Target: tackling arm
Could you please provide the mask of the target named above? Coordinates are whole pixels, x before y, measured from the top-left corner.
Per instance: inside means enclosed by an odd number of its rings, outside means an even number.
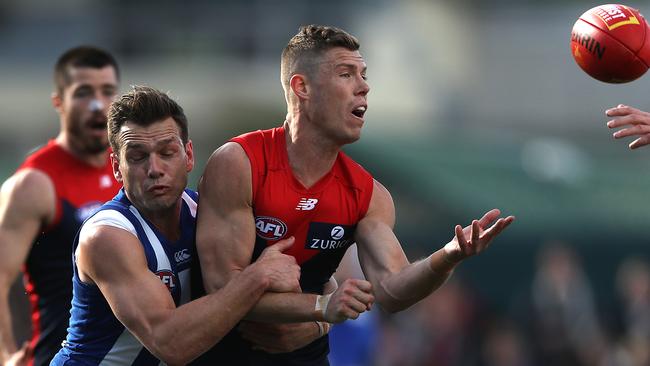
[[[238,322],[263,293],[272,281],[273,274],[265,271],[262,265],[250,268],[237,274],[218,292],[183,305],[177,308],[168,290],[156,275],[149,271],[142,247],[137,238],[125,230],[107,226],[98,226],[87,231],[80,239],[76,257],[80,278],[83,282],[96,284],[106,299],[115,315],[140,341],[154,355],[168,364],[186,364],[214,345]],[[282,268],[292,266],[281,256],[271,256],[277,265],[281,263]],[[294,269],[295,282],[298,272]]]

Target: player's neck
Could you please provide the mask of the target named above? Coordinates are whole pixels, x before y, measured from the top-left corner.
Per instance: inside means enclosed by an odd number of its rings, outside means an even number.
[[[289,164],[295,177],[307,188],[311,187],[331,170],[335,162],[341,147],[330,142],[329,143],[311,129],[299,129],[296,124],[285,122],[285,139]]]
[[[154,225],[159,232],[167,239],[171,242],[177,241],[180,237],[181,230],[180,229],[180,223],[181,199],[179,198],[178,204],[169,209],[150,211],[138,208],[138,210],[150,223]]]
[[[67,152],[74,156],[76,158],[94,167],[100,168],[104,166],[107,158],[108,150],[103,151],[95,154],[84,152],[77,148],[68,135],[62,132],[57,137],[55,140],[58,145]]]

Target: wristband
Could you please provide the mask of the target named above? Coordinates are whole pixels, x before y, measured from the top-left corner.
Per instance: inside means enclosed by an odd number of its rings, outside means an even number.
[[[331,326],[330,323],[326,322],[316,321],[316,323],[319,329],[319,337],[321,337],[328,334]]]
[[[331,295],[332,294],[329,294],[325,295],[317,295],[315,306],[315,310],[321,312],[321,313],[323,317],[324,318]]]

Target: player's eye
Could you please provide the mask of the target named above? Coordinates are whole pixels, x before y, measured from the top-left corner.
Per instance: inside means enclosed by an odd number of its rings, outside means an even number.
[[[146,159],[146,154],[138,153],[134,153],[136,154],[131,154],[127,156],[127,160],[134,163],[141,162]]]
[[[112,88],[106,88],[102,90],[103,95],[106,97],[112,98],[113,97],[116,95],[116,89]]]
[[[88,88],[82,88],[75,90],[75,92],[73,93],[73,97],[78,98],[84,98],[92,96],[92,90],[91,90]]]

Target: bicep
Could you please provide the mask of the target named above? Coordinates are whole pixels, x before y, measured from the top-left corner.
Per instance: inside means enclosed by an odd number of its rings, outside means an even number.
[[[0,270],[7,280],[12,281],[17,274],[28,253],[33,241],[43,226],[54,217],[55,203],[54,189],[50,180],[44,173],[32,170],[19,172],[4,183],[0,192]]]
[[[358,223],[355,235],[361,267],[367,279],[375,285],[388,275],[398,272],[409,263],[398,240],[393,231],[395,216],[395,211],[393,202],[389,192],[376,180],[368,212],[363,219]]]
[[[209,159],[199,185],[199,192],[200,198],[197,219],[197,248],[199,255],[205,287],[208,292],[214,292],[225,284],[233,271],[239,271],[249,265],[251,260],[255,238],[255,227],[252,206],[252,189],[250,164],[246,155],[241,147],[234,143],[229,143],[217,150]]]
[[[169,291],[156,275],[149,270],[142,246],[136,237],[122,229],[105,226],[100,226],[91,230],[80,238],[79,246],[77,252],[77,264],[79,271],[97,285],[117,318],[137,337],[146,344],[153,331],[153,326],[169,315],[176,308]]]

